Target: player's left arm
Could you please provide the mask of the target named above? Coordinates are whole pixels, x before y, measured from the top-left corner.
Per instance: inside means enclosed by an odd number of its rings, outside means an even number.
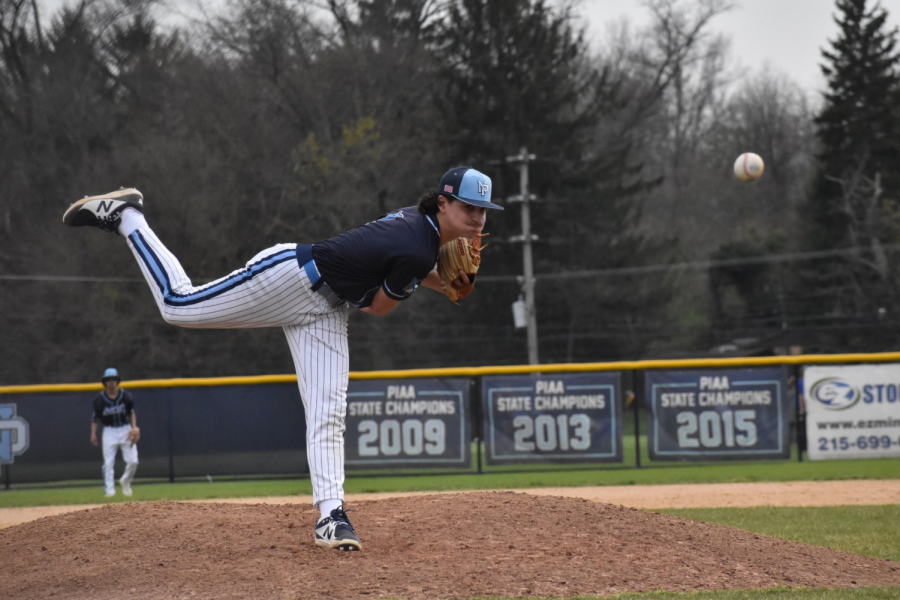
[[[376,293],[370,306],[359,309],[363,312],[378,316],[384,316],[391,312],[399,303],[399,301],[389,298],[382,287]]]
[[[412,254],[401,254],[391,259],[388,265],[388,272],[381,287],[376,292],[370,305],[361,311],[378,316],[384,316],[391,312],[400,302],[410,297],[420,285],[429,285],[425,283],[434,273],[428,273],[423,280],[421,273],[426,269],[433,266],[433,258]]]

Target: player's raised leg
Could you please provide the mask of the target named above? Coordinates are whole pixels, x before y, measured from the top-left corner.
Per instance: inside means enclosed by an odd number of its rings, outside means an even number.
[[[86,198],[73,204],[65,213],[64,223],[71,226],[92,226],[125,236],[147,281],[162,316],[169,323],[188,328],[250,328],[297,325],[313,320],[321,304],[310,289],[308,276],[298,263],[296,255],[296,244],[281,244],[260,252],[243,267],[222,278],[200,286],[194,286],[176,257],[167,249],[148,225],[143,216],[143,197],[137,189],[130,188],[103,195]]]
[[[243,267],[222,278],[201,286],[194,286],[177,259],[162,243],[150,228],[141,227],[130,234],[127,239],[153,294],[162,316],[168,323],[191,328],[251,328],[281,326],[299,324],[308,320],[308,313],[316,307],[306,274],[298,264],[295,244],[281,244],[260,252]]]

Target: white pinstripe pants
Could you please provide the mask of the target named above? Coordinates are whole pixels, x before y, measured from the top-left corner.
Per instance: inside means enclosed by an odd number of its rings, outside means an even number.
[[[189,328],[232,328],[283,327],[292,353],[306,417],[308,458],[314,494],[314,504],[327,499],[343,499],[346,396],[349,373],[349,354],[347,336],[348,306],[331,307],[322,296],[312,290],[307,273],[299,265],[296,256],[296,244],[281,244],[260,252],[243,267],[227,276],[199,287],[193,285],[178,260],[147,226],[131,233],[127,240],[149,285],[162,316],[168,323]]]

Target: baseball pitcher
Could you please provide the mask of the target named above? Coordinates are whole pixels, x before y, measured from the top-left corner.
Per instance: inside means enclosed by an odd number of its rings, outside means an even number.
[[[124,236],[145,277],[163,318],[170,324],[193,328],[236,328],[283,327],[294,361],[307,421],[307,450],[315,502],[321,517],[315,526],[315,541],[320,547],[361,550],[360,541],[344,510],[344,435],[349,366],[347,323],[350,307],[378,316],[386,315],[423,285],[457,300],[471,292],[480,259],[480,238],[488,209],[503,209],[491,201],[491,178],[470,167],[455,167],[442,176],[439,189],[426,193],[416,206],[402,208],[355,229],[315,244],[280,244],[260,252],[242,268],[206,285],[194,286],[174,254],[167,249],[145,221],[143,195],[133,187],[75,201],[62,218],[68,226],[92,226]]]

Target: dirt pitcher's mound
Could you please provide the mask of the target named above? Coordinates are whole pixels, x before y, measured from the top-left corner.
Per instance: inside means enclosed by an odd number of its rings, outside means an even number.
[[[900,586],[900,564],[782,540],[715,525],[579,499],[531,496],[507,491],[400,498],[358,503],[350,515],[362,540],[363,552],[348,553],[315,548],[312,528],[318,512],[304,506],[167,503],[121,504],[42,519],[0,531],[1,597],[110,599],[147,598],[283,599],[288,598],[469,598],[477,596],[566,596],[630,591],[753,588],[780,586]]]

